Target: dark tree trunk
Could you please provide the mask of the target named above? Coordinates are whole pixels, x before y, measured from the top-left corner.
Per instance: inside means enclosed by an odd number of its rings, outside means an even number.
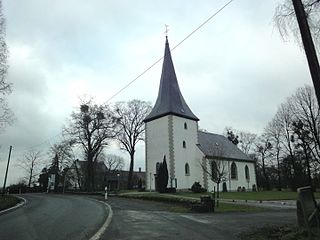
[[[217,199],[216,204],[217,202],[216,206],[219,207],[219,181],[217,184]]]
[[[280,163],[279,154],[279,150],[277,153],[277,166],[278,170],[277,168],[278,172],[277,170],[278,176],[278,190],[280,191],[282,190],[281,181],[281,176]]]
[[[28,186],[30,189],[32,178],[33,168],[31,168],[30,171],[30,175],[29,179]]]
[[[128,189],[132,189],[133,187],[133,176],[134,160],[134,152],[132,153],[130,153],[130,165],[128,179],[128,186],[127,184]]]
[[[295,159],[292,154],[290,157],[292,165],[293,171],[293,173],[290,172],[291,178],[292,179],[291,182],[292,187],[291,187],[293,191],[296,191],[297,190],[296,177],[297,174],[296,173]]]
[[[93,163],[92,159],[93,160],[91,156],[88,156],[87,168],[87,172],[86,189],[89,193],[90,192],[94,191],[94,167]]]
[[[309,155],[307,151],[305,144],[303,147],[305,156],[306,158],[307,169],[308,175],[308,184],[312,187],[313,187],[312,183],[311,172],[310,168]]]
[[[268,175],[266,173],[265,164],[265,160],[263,156],[262,159],[262,169],[263,167],[262,171],[263,169],[263,173],[266,183],[266,190],[270,190],[270,187]]]

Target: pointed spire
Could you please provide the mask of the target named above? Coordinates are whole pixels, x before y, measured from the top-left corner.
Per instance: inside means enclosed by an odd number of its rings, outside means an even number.
[[[170,114],[178,116],[183,117],[197,121],[199,120],[192,112],[186,103],[180,91],[172,60],[169,45],[168,38],[166,35],[165,51],[163,63],[162,71],[158,96],[157,100],[150,114],[146,117],[144,121],[147,122]]]

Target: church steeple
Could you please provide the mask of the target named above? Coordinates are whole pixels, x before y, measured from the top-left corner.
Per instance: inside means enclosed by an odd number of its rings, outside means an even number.
[[[159,89],[158,96],[157,100],[150,114],[146,117],[144,121],[147,122],[170,114],[178,116],[197,121],[199,120],[192,112],[186,103],[180,91],[172,60],[169,45],[167,36],[166,35],[165,51]]]

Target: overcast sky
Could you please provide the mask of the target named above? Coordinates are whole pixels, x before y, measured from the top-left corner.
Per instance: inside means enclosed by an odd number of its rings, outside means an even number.
[[[172,48],[228,1],[226,0],[179,1],[175,0],[148,1],[66,0],[3,0],[3,10],[7,23],[7,42],[10,52],[8,81],[13,83],[13,92],[8,99],[17,121],[0,134],[0,184],[3,180],[9,146],[13,144],[12,163],[9,174],[9,183],[13,183],[23,176],[23,172],[17,168],[16,163],[23,153],[33,147],[41,151],[44,158],[50,145],[60,140],[60,133],[70,114],[78,105],[79,96],[85,94],[93,96],[100,103],[104,102],[158,59],[163,56],[165,39],[165,24],[169,25],[169,43]],[[236,0],[171,53],[181,91],[190,108],[200,118],[199,127],[220,134],[227,125],[237,129],[260,133],[275,113],[278,105],[298,87],[311,83],[304,53],[294,41],[284,42],[273,24],[273,15],[278,0]],[[158,91],[162,62],[149,71],[133,84],[110,102],[138,99],[155,103]],[[144,167],[144,146],[140,145],[137,153],[135,167]],[[117,146],[113,146],[108,152],[118,152]],[[128,159],[126,153],[119,153]]]

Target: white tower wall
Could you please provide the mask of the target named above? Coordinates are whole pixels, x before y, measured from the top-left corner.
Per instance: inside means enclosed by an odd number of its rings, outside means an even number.
[[[156,162],[162,162],[165,155],[167,161],[167,165],[169,165],[168,157],[169,155],[169,143],[168,138],[169,140],[168,123],[168,116],[165,116],[146,123],[145,126],[146,131],[145,134],[145,140],[146,148],[145,146],[146,160],[146,190],[155,190],[155,183],[154,174],[156,174]],[[169,171],[169,166],[168,169]]]
[[[195,181],[201,182],[202,178],[202,172],[200,166],[200,162],[197,160],[196,151],[198,140],[198,125],[197,121],[191,120],[184,118],[176,116],[172,116],[173,128],[174,150],[175,172],[175,177],[177,180],[177,189],[189,189]],[[185,170],[186,164],[190,165],[189,166],[189,174]],[[186,142],[184,147],[183,142]],[[185,130],[185,123],[187,128]]]

